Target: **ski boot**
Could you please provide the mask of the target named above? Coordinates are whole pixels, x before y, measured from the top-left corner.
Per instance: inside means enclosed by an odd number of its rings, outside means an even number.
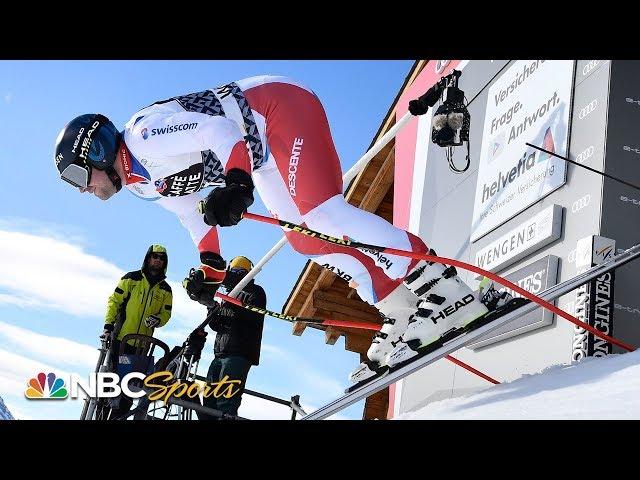
[[[352,386],[370,379],[386,370],[386,357],[395,347],[401,336],[407,328],[411,315],[415,313],[419,301],[412,292],[401,284],[383,300],[373,305],[378,309],[383,320],[383,324],[381,330],[375,333],[370,347],[367,352],[367,360],[363,362],[350,374],[349,379]]]
[[[417,351],[422,348],[448,337],[488,313],[489,309],[469,287],[458,277],[455,267],[432,262],[420,261],[404,280],[404,285],[420,298],[417,311],[410,317],[407,329],[401,336],[400,340],[384,361],[390,368],[408,360],[417,355]],[[489,294],[489,285],[485,285],[486,290],[485,295]],[[430,249],[430,254],[435,255],[434,251]]]
[[[481,302],[488,308],[490,312],[494,311],[504,306],[512,300],[513,296],[507,291],[500,291],[495,287],[495,283],[487,277],[484,277],[480,283],[477,295]]]

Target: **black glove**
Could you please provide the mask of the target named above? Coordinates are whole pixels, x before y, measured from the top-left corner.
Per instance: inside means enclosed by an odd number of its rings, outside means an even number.
[[[144,321],[145,326],[149,328],[154,328],[158,326],[161,322],[161,318],[159,316],[155,315],[149,315]]]
[[[205,275],[203,271],[204,270],[192,268],[190,271],[189,276],[183,280],[182,284],[190,298],[208,307],[212,307],[216,305],[214,298],[218,288],[219,284],[215,284],[205,283]]]
[[[200,359],[200,355],[204,347],[206,342],[207,332],[203,329],[195,329],[187,338],[186,343],[186,347],[184,351],[184,355],[194,355],[193,361],[196,361]]]
[[[213,252],[202,252],[200,256],[202,264],[199,269],[192,268],[188,277],[183,280],[182,284],[190,298],[208,307],[218,306],[214,299],[218,288],[224,278],[226,267],[226,263],[222,257],[218,254]],[[209,277],[205,272],[210,272]]]
[[[114,329],[114,325],[109,323],[106,323],[103,328],[103,332],[102,333],[99,337],[100,340],[103,341],[107,340],[111,333]]]
[[[222,302],[220,305],[210,311],[208,315],[210,319],[208,324],[211,329],[217,332],[228,329],[230,327],[230,323],[235,319],[237,310],[236,306],[227,302]]]
[[[437,101],[441,98],[443,89],[439,81],[427,90],[427,92],[415,100],[410,100],[408,108],[412,115],[416,116],[426,114],[429,108],[434,106]]]
[[[249,174],[239,169],[231,169],[226,176],[226,186],[217,188],[211,192],[203,202],[200,213],[204,213],[204,222],[212,226],[219,225],[223,227],[235,225],[242,219],[242,216],[253,203],[254,199],[252,192],[254,187],[253,183]]]

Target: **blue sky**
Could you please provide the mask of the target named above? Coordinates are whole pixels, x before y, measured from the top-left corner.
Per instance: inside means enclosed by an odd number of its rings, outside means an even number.
[[[336,147],[345,172],[366,150],[413,62],[404,61],[0,61],[0,177],[4,181],[0,193],[0,395],[17,418],[78,418],[81,406],[79,401],[29,402],[22,395],[28,379],[44,367],[62,373],[76,372],[85,375],[94,368],[107,297],[124,271],[137,270],[150,243],[165,244],[169,253],[169,279],[174,291],[174,317],[157,335],[171,345],[180,344],[191,329],[202,320],[205,309],[187,298],[179,284],[190,268],[199,262],[196,249],[187,232],[172,214],[123,190],[105,203],[88,194],[82,195],[59,179],[51,156],[57,132],[72,118],[82,113],[99,112],[108,116],[119,128],[140,108],[161,99],[209,88],[254,75],[269,74],[287,75],[310,86],[321,99],[328,116]],[[303,406],[310,411],[340,395],[347,383],[348,373],[358,365],[358,355],[344,350],[343,338],[335,346],[325,346],[323,333],[309,328],[301,337],[291,335],[291,324],[266,316],[261,365],[251,371],[247,388],[286,398],[299,393]],[[220,230],[222,254],[228,259],[242,254],[257,262],[282,236],[279,228],[246,220],[235,227]],[[286,245],[256,279],[267,291],[269,309],[280,311],[306,259]],[[244,396],[240,414],[252,418],[288,418],[289,410]],[[212,357],[212,331],[199,371],[204,374]],[[361,418],[362,402],[341,413],[341,418]],[[250,211],[267,214],[258,196]]]

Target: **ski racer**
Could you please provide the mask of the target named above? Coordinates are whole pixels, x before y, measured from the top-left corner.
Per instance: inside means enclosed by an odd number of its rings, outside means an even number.
[[[316,93],[301,83],[286,77],[263,75],[244,79],[219,87],[161,100],[134,113],[121,131],[103,114],[85,114],[71,120],[60,133],[56,142],[54,160],[61,178],[79,189],[106,201],[123,187],[141,198],[152,201],[175,213],[188,230],[199,252],[200,266],[192,271],[183,284],[191,298],[209,306],[218,287],[224,279],[226,263],[221,255],[216,226],[225,227],[236,225],[253,202],[255,189],[273,216],[293,222],[338,238],[350,237],[361,241],[419,253],[431,252],[420,238],[391,224],[382,218],[348,204],[342,193],[342,172],[324,109]],[[403,342],[416,339],[426,344],[452,328],[465,325],[486,313],[487,308],[470,288],[460,280],[455,269],[446,265],[335,245],[290,231],[284,233],[295,250],[332,271],[344,272],[343,278],[353,281],[361,298],[375,306],[381,313],[383,324],[367,353],[368,358],[349,377],[355,384],[375,375],[376,369],[388,364],[389,353]],[[434,105],[441,95],[433,88],[413,106],[425,110]],[[209,185],[215,187],[207,196],[203,214],[197,209],[201,197],[196,193]]]

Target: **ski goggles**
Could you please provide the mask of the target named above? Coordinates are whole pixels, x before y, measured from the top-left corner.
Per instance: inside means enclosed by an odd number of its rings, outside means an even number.
[[[83,188],[87,188],[90,181],[91,171],[90,166],[83,166],[75,164],[69,164],[61,173],[61,178],[75,187],[82,189]]]
[[[248,270],[247,270],[243,268],[232,268],[228,270],[228,273],[239,275],[244,275],[248,273]]]

